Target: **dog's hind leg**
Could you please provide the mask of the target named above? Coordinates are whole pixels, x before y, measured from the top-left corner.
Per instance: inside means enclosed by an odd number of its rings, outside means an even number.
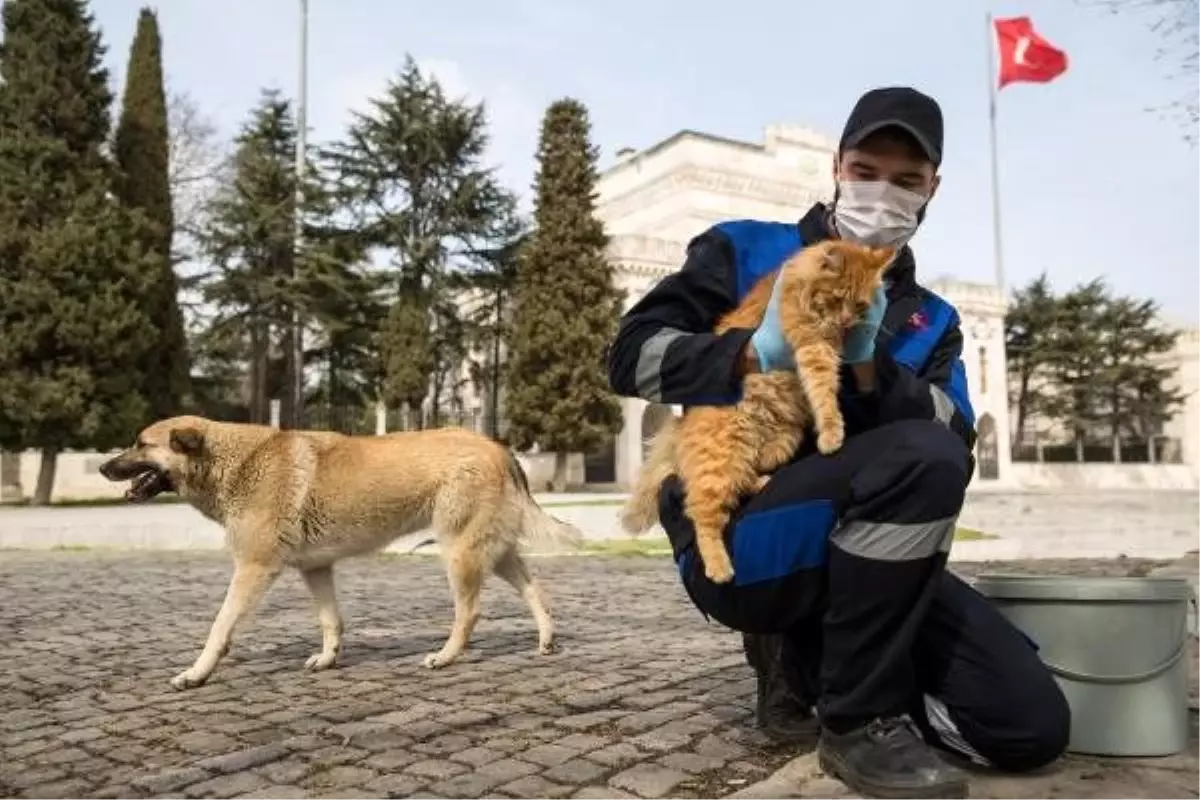
[[[458,538],[449,542],[450,548],[446,562],[448,578],[454,601],[454,620],[450,636],[439,651],[428,655],[423,662],[425,666],[432,669],[448,665],[458,658],[465,649],[480,614],[479,598],[484,576],[483,566],[480,562],[480,553],[475,548],[477,543],[470,541],[474,520],[459,534]],[[443,547],[447,542],[443,538]]]
[[[279,573],[280,567],[276,564],[245,562],[235,564],[234,573],[224,601],[211,628],[204,649],[191,667],[173,678],[171,682],[173,687],[180,690],[202,685],[209,677],[222,657],[228,652],[233,632],[237,624],[256,607]]]
[[[334,665],[340,651],[343,623],[337,603],[332,565],[304,570],[301,574],[314,599],[322,632],[322,650],[307,659],[305,669],[315,671],[323,670]]]
[[[554,628],[552,619],[547,609],[543,594],[540,588],[517,549],[513,547],[500,557],[494,568],[496,574],[511,585],[521,596],[530,609],[538,630],[538,649],[541,654],[550,654],[555,651]]]

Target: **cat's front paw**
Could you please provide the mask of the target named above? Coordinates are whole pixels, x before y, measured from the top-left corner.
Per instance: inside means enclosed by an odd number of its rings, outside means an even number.
[[[817,447],[820,453],[827,455],[831,454],[837,451],[842,447],[845,438],[843,426],[837,426],[839,427],[823,430],[819,433],[817,441]]]
[[[705,574],[711,582],[718,584],[724,584],[730,582],[733,578],[734,574],[733,565],[727,555],[722,556],[705,562]]]

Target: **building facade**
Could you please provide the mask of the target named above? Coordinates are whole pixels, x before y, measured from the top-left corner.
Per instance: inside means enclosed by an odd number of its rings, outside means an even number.
[[[686,130],[642,151],[620,150],[617,163],[601,174],[597,187],[597,213],[611,238],[608,252],[629,307],[663,276],[680,268],[688,240],[715,223],[741,218],[794,222],[814,202],[831,199],[834,142],[806,128],[784,125],[769,126],[761,143],[744,142]],[[942,281],[928,286],[958,307],[962,320],[965,365],[978,420],[978,479],[1001,486],[1011,481],[1003,320],[1006,300],[997,286]],[[621,401],[625,425],[610,449],[588,456],[585,473],[590,482],[631,485],[640,467],[648,440],[667,417],[679,409],[626,398]]]

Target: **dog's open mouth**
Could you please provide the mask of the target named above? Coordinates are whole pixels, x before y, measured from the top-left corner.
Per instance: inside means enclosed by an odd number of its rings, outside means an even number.
[[[131,502],[145,502],[164,492],[174,491],[174,487],[170,478],[166,473],[155,468],[151,468],[133,478],[130,487],[125,494],[125,498]]]

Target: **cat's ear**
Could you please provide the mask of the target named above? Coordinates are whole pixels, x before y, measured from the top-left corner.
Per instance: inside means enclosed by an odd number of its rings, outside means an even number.
[[[822,272],[828,274],[842,274],[845,262],[844,255],[841,251],[835,248],[829,248],[823,253],[820,268]]]
[[[891,247],[881,247],[872,249],[872,260],[877,271],[881,272],[887,269],[893,262],[898,252],[897,248]]]
[[[884,264],[890,264],[894,259],[897,253],[897,249],[893,247],[881,247],[874,249],[873,253],[877,261]]]

